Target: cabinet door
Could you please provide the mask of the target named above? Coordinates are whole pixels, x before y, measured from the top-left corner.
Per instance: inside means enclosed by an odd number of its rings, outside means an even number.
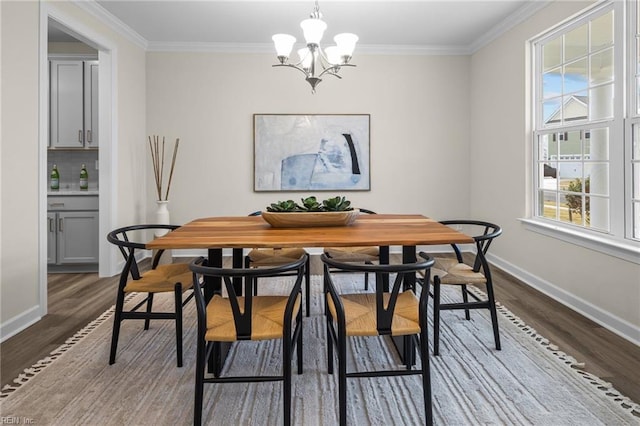
[[[47,213],[47,264],[55,264],[57,259],[56,258],[56,225],[57,227],[56,217],[57,217],[56,213]]]
[[[99,147],[98,110],[98,61],[85,61],[84,66],[84,102],[85,108],[84,113],[85,147]]]
[[[99,224],[97,211],[86,211],[82,212],[58,212],[58,264],[85,263],[98,263],[98,234]]]
[[[50,146],[55,147],[83,147],[84,143],[83,120],[83,61],[64,61],[52,60],[50,74]]]

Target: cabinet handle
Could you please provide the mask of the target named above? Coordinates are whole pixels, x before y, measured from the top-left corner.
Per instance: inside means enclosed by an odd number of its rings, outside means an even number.
[[[59,218],[58,222],[59,228],[59,232],[63,232],[63,218]]]
[[[90,143],[92,142],[91,131],[92,130],[87,130],[87,142]]]
[[[83,131],[81,130],[79,130],[79,135],[78,140],[81,145],[83,142]]]
[[[53,233],[54,232],[53,227],[53,220],[52,218],[48,218],[49,228],[49,232]]]

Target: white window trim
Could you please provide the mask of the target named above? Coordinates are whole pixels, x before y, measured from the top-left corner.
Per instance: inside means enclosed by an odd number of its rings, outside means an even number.
[[[519,219],[527,230],[602,253],[622,259],[636,264],[640,264],[640,245],[633,241],[618,239],[608,234],[587,233],[581,228],[576,227],[573,229],[558,222],[547,220],[540,218],[522,218]]]
[[[610,213],[610,232],[603,232],[537,216],[537,189],[539,185],[537,168],[534,164],[532,180],[533,184],[528,191],[532,201],[528,217],[519,219],[528,230],[629,261],[640,265],[640,241],[629,239],[629,226],[625,223],[630,216],[625,189],[612,185],[609,195],[612,209]],[[610,136],[612,140],[626,139],[625,131],[627,127],[623,121],[625,104],[621,101],[636,89],[617,75],[616,82],[626,82],[628,90],[624,94],[625,84],[616,83],[615,96],[619,101],[614,105],[614,118],[607,123],[612,132]],[[629,152],[622,152],[630,145],[626,142],[624,146],[616,147],[610,154],[610,181],[623,182],[626,189],[630,176],[624,176]],[[623,13],[623,5],[616,2],[605,1],[579,15],[593,14],[612,7],[615,14]],[[545,35],[537,38],[533,43],[539,43],[580,24],[575,21],[576,16]],[[537,166],[537,138],[539,134],[563,130],[565,126],[559,129],[554,126],[544,129],[537,125],[531,134],[533,157]],[[537,77],[532,83],[537,95],[533,96],[536,103],[531,110],[534,114],[532,123],[537,123],[541,115],[540,105],[537,101],[540,97],[537,76],[537,69],[532,68],[532,75]],[[622,42],[625,47],[629,41],[628,34],[625,34],[624,25],[616,25],[614,36],[617,44]],[[533,67],[540,60],[539,49],[531,49]],[[616,54],[615,65],[618,70],[624,69],[622,55]],[[613,206],[625,206],[621,211],[616,211]],[[584,123],[588,126],[598,125],[598,122]],[[622,51],[626,53],[624,46]]]

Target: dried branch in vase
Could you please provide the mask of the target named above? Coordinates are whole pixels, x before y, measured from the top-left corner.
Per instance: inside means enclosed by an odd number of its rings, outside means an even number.
[[[170,189],[180,140],[177,138],[174,145],[172,158],[166,190],[163,197],[163,185],[165,153],[165,138],[162,136],[162,143],[159,136],[154,135],[153,137],[149,135],[149,145],[150,149],[157,195],[157,199],[160,201],[164,201],[168,200],[169,193]]]

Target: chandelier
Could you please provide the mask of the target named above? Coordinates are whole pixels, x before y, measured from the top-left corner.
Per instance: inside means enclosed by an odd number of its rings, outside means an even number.
[[[315,88],[322,80],[323,74],[331,75],[340,79],[341,77],[338,73],[343,66],[356,66],[349,63],[359,36],[349,33],[342,33],[333,37],[336,45],[327,47],[323,49],[319,45],[327,25],[322,19],[322,15],[319,9],[318,1],[316,1],[314,9],[309,18],[304,20],[300,23],[307,46],[297,51],[299,62],[294,64],[287,62],[297,38],[288,34],[276,34],[271,38],[274,42],[279,62],[272,67],[290,67],[301,71],[312,88],[312,93],[315,93]]]

